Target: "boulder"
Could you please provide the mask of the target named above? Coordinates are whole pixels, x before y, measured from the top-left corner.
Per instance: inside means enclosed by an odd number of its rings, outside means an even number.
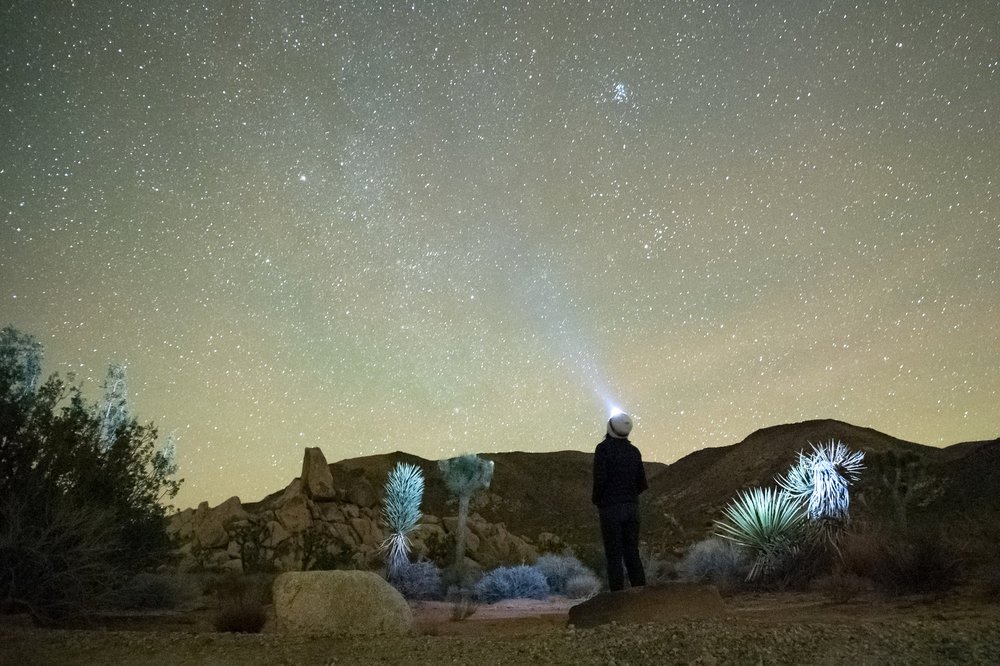
[[[293,535],[279,522],[272,521],[267,524],[267,536],[262,545],[267,548],[273,549]]]
[[[358,544],[362,545],[374,546],[378,544],[382,541],[382,536],[377,526],[372,520],[362,517],[350,519],[350,525],[356,535]]]
[[[350,481],[346,490],[346,494],[348,502],[359,507],[372,507],[377,503],[378,497],[375,488],[367,478],[363,476],[357,476]]]
[[[229,536],[226,530],[226,526],[234,521],[246,519],[250,516],[242,507],[239,498],[234,496],[228,499],[214,509],[209,509],[204,502],[195,513],[193,533],[198,544],[204,548],[225,548],[229,541]]]
[[[307,498],[303,495],[299,494],[290,497],[284,504],[275,511],[275,515],[278,521],[291,533],[298,533],[307,529],[312,523],[312,518]]]
[[[273,585],[273,601],[277,631],[284,633],[305,636],[403,634],[411,631],[413,623],[412,611],[401,594],[378,575],[365,571],[311,571],[307,572],[285,572],[276,578]]]
[[[318,500],[329,500],[335,498],[336,494],[332,475],[324,455],[318,447],[306,447],[304,455],[301,478],[301,486],[308,497]]]
[[[345,518],[344,514],[339,504],[332,502],[318,502],[314,504],[315,509],[312,516],[316,519],[331,523],[343,522]]]
[[[651,623],[668,624],[682,619],[720,617],[727,611],[716,587],[689,583],[672,583],[663,585],[634,588],[624,591],[602,593],[569,609],[569,624],[579,628],[589,628],[613,622],[621,624],[644,624]]]

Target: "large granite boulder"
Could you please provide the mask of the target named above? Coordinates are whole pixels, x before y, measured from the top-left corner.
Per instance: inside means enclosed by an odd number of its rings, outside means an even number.
[[[301,483],[306,495],[315,500],[330,500],[337,496],[331,471],[323,453],[318,447],[306,447],[304,455],[301,478]]]
[[[663,585],[642,587],[616,592],[604,592],[582,603],[572,607],[569,612],[569,624],[579,628],[589,628],[613,622],[624,624],[669,623],[688,618],[707,618],[723,616],[727,611],[718,590],[714,586],[685,583],[672,583]]]
[[[298,635],[320,636],[344,634],[355,635],[404,634],[412,630],[413,618],[411,609],[401,594],[378,575],[365,571],[310,571],[281,573],[275,580],[273,586],[273,598],[276,626],[279,632]]]

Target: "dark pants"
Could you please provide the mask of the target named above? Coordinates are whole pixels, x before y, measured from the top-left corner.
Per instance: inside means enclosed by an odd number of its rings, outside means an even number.
[[[607,573],[610,591],[624,590],[624,580],[623,563],[632,587],[645,586],[645,575],[639,553],[639,514],[638,505],[633,503],[625,503],[605,506],[599,509],[600,523],[607,565]]]

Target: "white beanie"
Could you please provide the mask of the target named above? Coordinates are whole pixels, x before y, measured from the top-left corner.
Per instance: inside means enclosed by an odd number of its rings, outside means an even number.
[[[618,413],[611,417],[608,422],[607,433],[611,437],[619,439],[627,439],[633,425],[632,419],[627,413]]]

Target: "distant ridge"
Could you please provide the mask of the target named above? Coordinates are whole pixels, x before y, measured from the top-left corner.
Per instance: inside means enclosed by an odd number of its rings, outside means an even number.
[[[657,551],[679,550],[707,535],[722,509],[739,490],[755,486],[769,486],[794,463],[798,452],[831,439],[842,441],[852,449],[865,451],[868,460],[874,463],[888,452],[915,456],[921,466],[921,478],[927,489],[920,504],[914,507],[914,516],[945,518],[974,511],[1000,514],[1000,439],[959,443],[942,449],[902,440],[866,427],[825,418],[758,429],[739,443],[695,451],[671,464],[646,463],[651,489],[642,496],[644,540]],[[599,544],[596,513],[590,502],[592,452],[561,451],[542,453],[508,452],[479,454],[496,462],[492,488],[474,498],[471,510],[492,523],[504,523],[510,532],[536,539],[540,533],[552,533],[572,544]],[[455,510],[439,477],[436,462],[405,453],[397,452],[342,460],[329,465],[337,486],[345,486],[363,477],[379,495],[389,470],[398,462],[414,463],[424,471],[426,483],[423,511],[440,516],[454,515]],[[887,491],[881,484],[879,470],[869,469],[853,492],[855,511],[859,515],[884,513]]]

